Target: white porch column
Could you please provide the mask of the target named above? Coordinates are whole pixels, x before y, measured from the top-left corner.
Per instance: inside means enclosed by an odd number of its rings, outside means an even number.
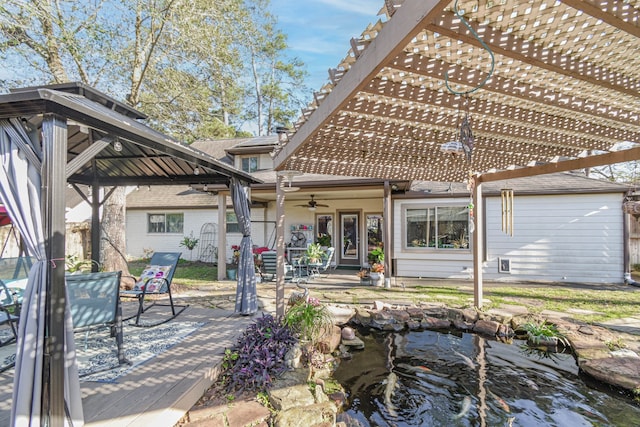
[[[217,195],[218,199],[218,252],[217,256],[218,270],[218,280],[221,281],[226,279],[226,241],[227,243],[226,234],[226,206],[227,202],[225,193],[221,192]]]

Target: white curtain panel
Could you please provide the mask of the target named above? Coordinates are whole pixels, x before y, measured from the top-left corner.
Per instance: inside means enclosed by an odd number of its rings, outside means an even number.
[[[46,285],[48,272],[45,245],[45,233],[43,227],[41,213],[41,158],[39,144],[31,141],[19,119],[0,120],[0,158],[2,170],[0,170],[0,200],[4,204],[11,219],[27,244],[28,252],[35,260],[29,274],[28,281],[23,297],[23,303],[19,325],[13,388],[12,419],[12,426],[40,427],[43,416],[41,412],[42,404],[42,391],[45,333],[45,307],[47,299]],[[71,316],[67,306],[65,313],[65,376],[64,380],[65,398],[65,425],[79,427],[84,425],[82,405],[75,353]],[[59,268],[64,268],[64,262],[58,262]]]

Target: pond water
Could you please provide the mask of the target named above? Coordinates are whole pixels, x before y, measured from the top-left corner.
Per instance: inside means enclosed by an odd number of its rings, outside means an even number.
[[[333,377],[344,386],[347,396],[346,410],[337,417],[349,426],[553,426],[567,427],[588,426],[640,426],[640,409],[627,395],[595,383],[588,383],[588,379],[580,375],[573,354],[544,353],[529,350],[524,341],[515,340],[510,344],[484,338],[474,334],[431,331],[417,331],[397,333],[362,332],[358,335],[365,341],[365,350],[354,351],[352,360],[342,360]]]

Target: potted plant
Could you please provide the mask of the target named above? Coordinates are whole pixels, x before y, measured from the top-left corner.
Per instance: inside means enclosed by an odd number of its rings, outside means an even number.
[[[321,247],[326,248],[330,247],[331,245],[331,235],[330,235],[326,233],[322,233],[318,235],[316,239],[316,243],[320,244]]]
[[[357,274],[356,272],[357,275],[360,279],[360,284],[363,285],[371,285],[371,280],[368,269],[362,268]]]
[[[193,250],[197,245],[200,239],[194,238],[193,233],[190,233],[190,236],[184,236],[182,240],[179,245],[186,248],[190,251],[190,255],[189,259],[191,262],[192,258],[192,252]]]
[[[316,243],[314,244],[310,244],[307,249],[305,253],[305,258],[308,264],[318,264],[322,263],[322,258],[325,253],[320,244]]]
[[[383,263],[384,261],[384,251],[382,247],[377,247],[370,251],[367,256],[369,264],[373,265],[375,263]]]
[[[372,285],[377,286],[382,286],[384,283],[384,264],[376,262],[371,265],[371,271],[370,276],[372,281]]]

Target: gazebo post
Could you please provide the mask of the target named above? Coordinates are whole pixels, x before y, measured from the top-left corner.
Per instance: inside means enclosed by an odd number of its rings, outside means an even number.
[[[45,325],[46,352],[44,370],[45,374],[42,391],[43,417],[49,421],[48,425],[52,427],[64,427],[65,411],[64,405],[65,397],[64,379],[65,375],[65,308],[66,304],[65,283],[65,200],[67,145],[67,127],[66,120],[55,114],[44,114],[42,126],[42,146],[43,154],[42,175],[43,207],[42,211],[48,274],[48,296]]]

